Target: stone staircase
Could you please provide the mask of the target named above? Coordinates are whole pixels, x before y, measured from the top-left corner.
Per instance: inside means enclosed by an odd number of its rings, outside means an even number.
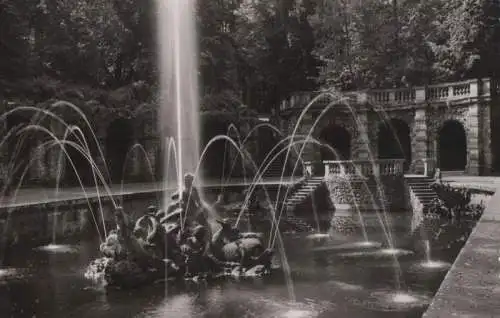
[[[431,187],[431,185],[434,181],[434,179],[430,177],[411,176],[405,176],[405,179],[408,185],[420,202],[423,205],[424,209],[428,207],[431,202],[438,197],[435,191]]]
[[[314,228],[307,222],[301,218],[289,215],[288,215],[281,220],[282,223],[286,223],[287,227],[291,227],[296,232],[300,232],[304,233],[305,232],[307,233],[314,232]]]
[[[312,177],[305,180],[302,184],[284,203],[286,212],[291,212],[287,214],[289,215],[294,211],[298,205],[302,203],[311,196],[311,194],[322,184],[324,177]]]
[[[264,172],[263,177],[266,178],[281,178],[285,161],[286,153],[282,153],[269,165],[268,169]],[[291,155],[287,161],[288,163],[285,169],[284,176],[292,176],[292,170],[295,166],[295,162]],[[301,164],[298,164],[296,170],[294,174],[295,177],[302,176],[302,168]]]
[[[264,173],[263,176],[269,178],[277,178],[281,177],[283,168],[283,164],[282,160],[278,160],[282,158],[278,158],[278,159],[272,162],[268,168]],[[289,169],[285,169],[285,177],[287,173]]]

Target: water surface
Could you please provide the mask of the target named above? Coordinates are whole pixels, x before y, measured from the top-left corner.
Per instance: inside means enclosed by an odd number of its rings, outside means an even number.
[[[393,235],[396,239],[395,246],[409,253],[401,253],[398,258],[402,273],[398,290],[393,257],[373,249],[364,249],[355,244],[353,249],[336,249],[337,244],[356,243],[363,237],[335,235],[335,239],[331,240],[320,236],[316,239],[307,238],[307,234],[290,234],[284,236],[287,257],[291,266],[296,302],[290,302],[283,274],[279,274],[271,278],[250,280],[245,282],[229,281],[217,284],[195,284],[178,287],[168,284],[166,293],[165,285],[154,285],[131,291],[106,290],[86,280],[82,275],[90,261],[98,255],[96,242],[82,242],[76,245],[77,252],[55,253],[45,250],[22,250],[12,256],[8,265],[18,270],[0,278],[0,312],[6,313],[6,317],[50,317],[54,318],[81,317],[239,317],[382,317],[420,317],[445,276],[445,271],[428,269],[414,270],[426,257],[417,247],[420,243],[409,236],[409,215],[392,215],[391,220],[394,225]],[[387,244],[375,217],[367,221],[370,240]],[[438,261],[452,263],[459,250],[433,250],[432,257]]]

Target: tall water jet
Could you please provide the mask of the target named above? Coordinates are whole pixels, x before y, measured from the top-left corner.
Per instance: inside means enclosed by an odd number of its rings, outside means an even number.
[[[424,243],[425,260],[419,265],[425,269],[445,269],[449,267],[449,264],[445,262],[434,260],[432,259],[431,252],[431,245],[429,240],[425,240]]]
[[[162,137],[174,137],[177,157],[177,175],[175,179],[179,188],[183,186],[183,176],[186,172],[195,170],[199,159],[199,131],[200,127],[199,116],[198,70],[197,55],[195,15],[196,0],[158,0],[158,16],[157,21],[158,29],[160,84],[160,103],[159,130]],[[164,180],[168,182],[175,180]]]
[[[424,242],[425,250],[425,261],[428,263],[432,262],[431,261],[431,249],[429,240],[425,240]]]

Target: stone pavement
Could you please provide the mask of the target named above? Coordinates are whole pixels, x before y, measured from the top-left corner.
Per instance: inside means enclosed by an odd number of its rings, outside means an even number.
[[[498,187],[500,187],[500,177],[492,176],[451,176],[447,177],[443,177],[443,181],[448,182],[453,185],[461,186],[465,186],[471,188],[479,190],[484,190],[488,191],[495,192]]]
[[[94,198],[98,196],[106,196],[107,194],[105,187],[99,187],[98,191],[93,187],[86,187],[84,192],[80,186],[70,188],[61,188],[57,193],[55,188],[25,188],[21,189],[16,193],[12,192],[11,196],[5,197],[0,197],[0,208],[23,206],[41,204],[62,201],[83,199],[87,197]],[[173,186],[166,186],[160,183],[132,183],[128,184],[124,184],[122,189],[120,184],[114,184],[110,186],[110,195],[117,196],[144,193],[149,193],[161,191],[173,191],[177,188]],[[227,187],[234,186],[241,186],[247,184],[243,179],[232,179],[224,185]],[[203,182],[203,187],[220,187],[222,183],[218,180],[208,180]],[[280,183],[280,178],[267,178],[257,184],[271,185]],[[289,184],[301,180],[297,178],[284,178],[282,181],[283,184]]]
[[[19,190],[15,196],[5,197],[0,197],[0,208],[7,207],[11,207],[36,204],[79,199],[85,198],[85,194],[80,187],[74,187],[72,188],[61,188],[57,194],[54,188],[24,188]],[[493,191],[500,186],[500,177],[453,176],[443,178],[443,181],[449,182],[456,185],[464,185],[478,189]],[[162,187],[161,183],[133,183],[131,184],[125,184],[122,190],[119,184],[111,185],[111,192],[113,196],[127,195],[135,193],[147,193],[159,191]],[[89,187],[84,189],[88,197],[97,197],[97,192],[95,187]],[[245,184],[243,179],[231,179],[226,186],[236,186]],[[218,180],[209,180],[204,182],[204,186],[213,187],[220,186],[221,182]],[[259,184],[278,184],[280,180],[279,178],[267,178]],[[282,181],[287,184],[294,182],[293,178],[287,178]],[[98,191],[101,196],[106,194],[105,190],[102,186]],[[174,190],[175,188],[169,189]]]
[[[500,191],[497,191],[489,201],[484,213],[445,278],[423,318],[458,317],[475,317],[479,318],[500,317],[500,264],[499,260],[500,252]],[[500,177],[452,177],[454,183],[468,184],[491,189],[500,188]]]

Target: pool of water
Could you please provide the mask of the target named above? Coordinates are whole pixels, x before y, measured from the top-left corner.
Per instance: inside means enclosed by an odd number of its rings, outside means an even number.
[[[98,256],[97,242],[89,241],[59,248],[50,248],[18,251],[11,256],[5,269],[0,272],[0,312],[7,317],[50,317],[54,318],[81,317],[255,317],[361,317],[420,317],[433,297],[446,273],[447,267],[419,266],[425,259],[422,249],[416,248],[421,244],[409,236],[409,215],[392,215],[394,246],[398,253],[387,252],[385,237],[376,218],[368,222],[368,233],[370,241],[381,243],[367,246],[358,243],[364,239],[360,235],[343,236],[339,234],[333,238],[320,235],[309,237],[305,234],[291,234],[283,236],[287,258],[290,266],[292,285],[288,284],[282,273],[269,278],[244,281],[230,281],[214,284],[191,284],[179,286],[157,284],[130,291],[106,290],[87,281],[83,276],[86,267],[92,259]],[[432,260],[446,264],[451,264],[459,251],[455,248],[432,250]],[[295,299],[289,298],[292,293]]]

